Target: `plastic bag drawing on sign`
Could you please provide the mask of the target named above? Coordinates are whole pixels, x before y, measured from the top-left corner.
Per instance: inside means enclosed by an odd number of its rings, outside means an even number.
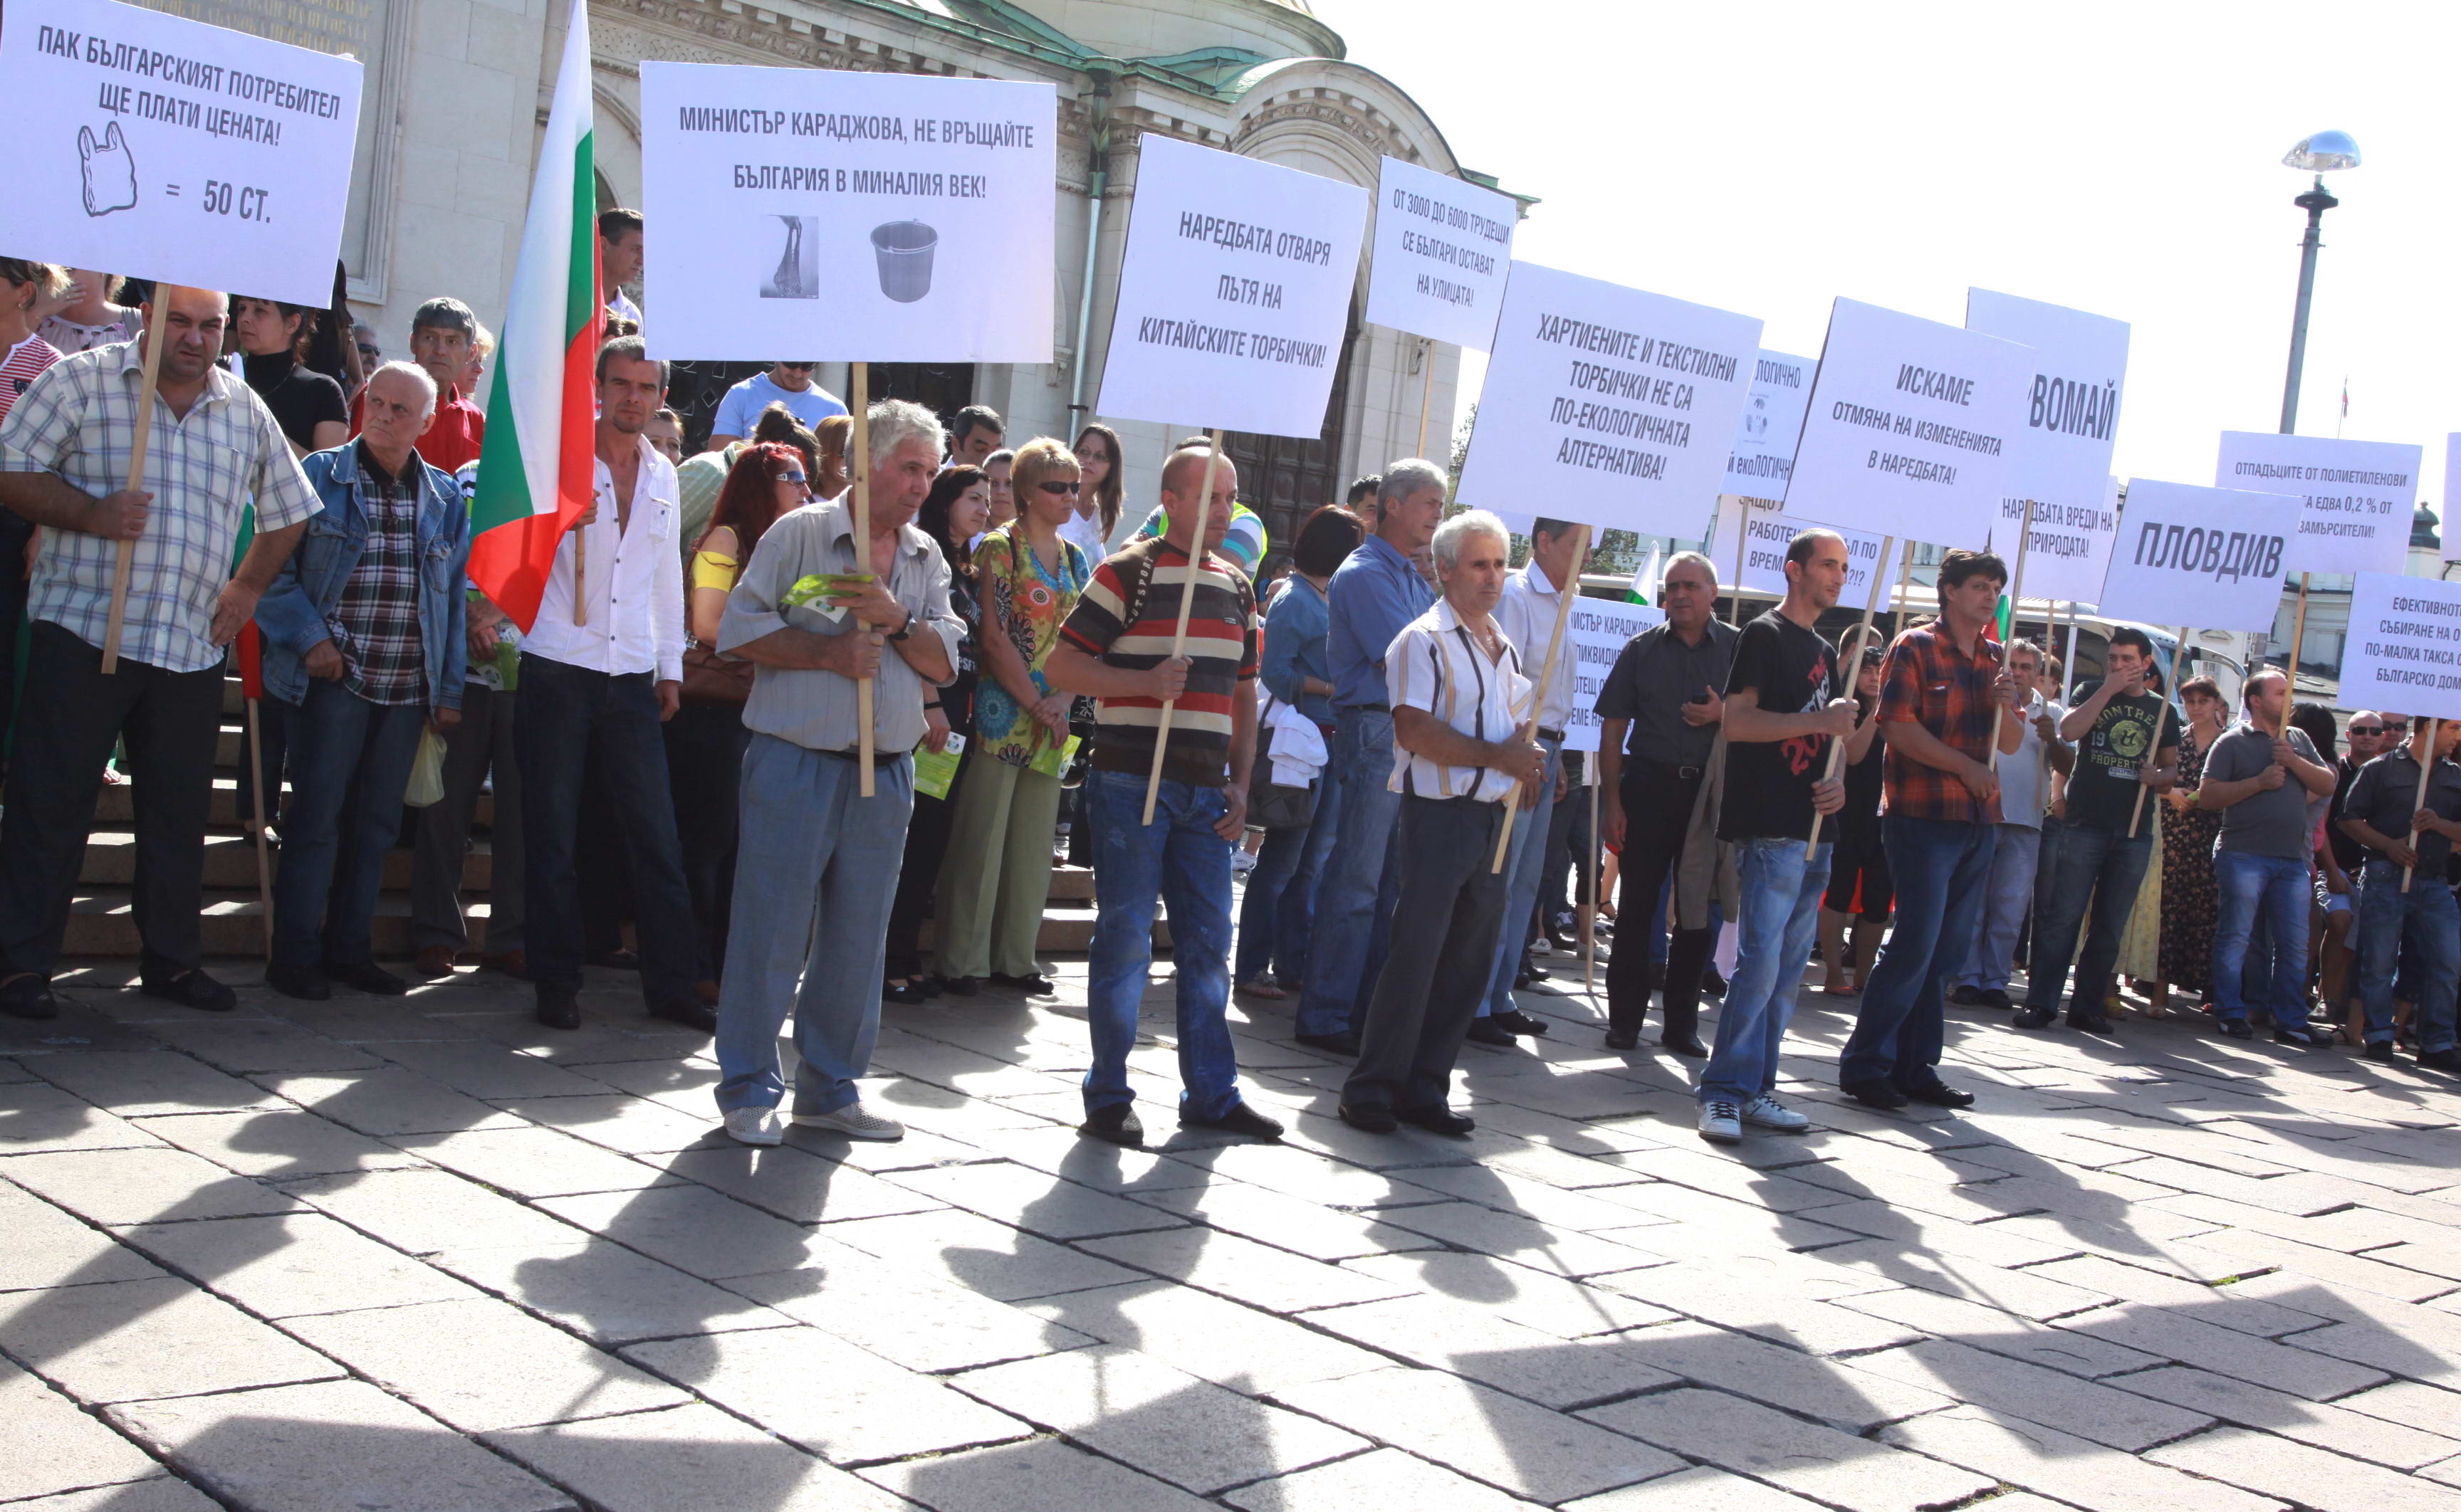
[[[929,224],[910,220],[884,224],[869,232],[875,253],[881,290],[891,301],[912,304],[929,294],[931,284],[934,255],[938,238],[936,230]]]
[[[99,142],[88,127],[80,126],[77,138],[82,181],[84,210],[89,217],[97,217],[135,206],[139,198],[134,163],[118,120],[109,123]]]
[[[819,295],[817,272],[817,230],[815,218],[781,215],[773,217],[783,223],[785,230],[781,254],[773,271],[760,287],[759,295],[764,299],[817,299]]]

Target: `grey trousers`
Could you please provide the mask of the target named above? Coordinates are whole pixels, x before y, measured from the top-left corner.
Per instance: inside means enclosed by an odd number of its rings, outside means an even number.
[[[447,734],[442,799],[423,810],[417,822],[411,886],[413,949],[442,946],[460,952],[468,944],[460,888],[481,784],[493,772],[492,876],[485,949],[493,955],[524,949],[524,885],[520,772],[513,746],[517,697],[475,682],[464,684],[460,723]]]
[[[1506,907],[1509,877],[1491,870],[1503,812],[1500,803],[1404,796],[1402,799],[1395,840],[1400,885],[1388,949],[1362,1023],[1360,1054],[1342,1091],[1342,1102],[1359,1107],[1380,1105],[1402,1111],[1444,1105],[1448,1098],[1450,1075],[1467,1029],[1485,998]]]

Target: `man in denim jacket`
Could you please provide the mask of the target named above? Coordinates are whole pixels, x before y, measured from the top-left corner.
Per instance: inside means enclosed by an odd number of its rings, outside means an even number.
[[[453,477],[420,458],[415,445],[434,412],[438,390],[422,369],[396,361],[378,370],[365,389],[362,433],[353,442],[308,457],[302,468],[323,505],[258,608],[268,692],[296,706],[289,764],[294,793],[284,824],[284,856],[276,889],[274,950],[266,980],[288,996],[317,1001],[330,997],[332,979],[377,994],[399,995],[407,983],[374,964],[371,932],[384,856],[398,830],[400,805],[423,727],[448,728],[459,722],[467,645],[463,600],[469,545],[468,515]]]

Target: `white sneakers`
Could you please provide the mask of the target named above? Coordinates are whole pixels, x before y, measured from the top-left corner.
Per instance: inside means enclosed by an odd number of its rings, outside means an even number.
[[[782,1141],[782,1129],[772,1109],[748,1107],[732,1110],[725,1114],[724,1128],[729,1138],[739,1143],[752,1146],[775,1146]]]
[[[1804,1115],[1782,1105],[1771,1096],[1765,1095],[1744,1105],[1740,1111],[1742,1122],[1755,1127],[1784,1132],[1798,1133],[1808,1129],[1810,1120]]]
[[[894,1141],[902,1139],[907,1131],[899,1121],[871,1115],[859,1101],[826,1114],[795,1114],[790,1121],[798,1126],[816,1128],[837,1133],[855,1139],[882,1141]]]
[[[1701,1138],[1711,1142],[1737,1143],[1741,1141],[1742,1132],[1738,1107],[1733,1101],[1722,1098],[1701,1100],[1699,1113],[1698,1131]]]
[[[1711,1142],[1727,1143],[1740,1142],[1744,1126],[1788,1133],[1801,1133],[1808,1128],[1810,1120],[1804,1115],[1782,1105],[1771,1096],[1765,1095],[1741,1105],[1726,1098],[1703,1099],[1700,1105],[1698,1131],[1701,1138]]]

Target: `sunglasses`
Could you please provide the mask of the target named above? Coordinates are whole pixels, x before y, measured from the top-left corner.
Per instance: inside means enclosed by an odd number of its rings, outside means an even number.
[[[2354,735],[2379,735],[2385,733],[2385,726],[2359,726],[2353,725],[2348,728],[2347,733]]]
[[[779,363],[780,367],[806,371],[810,371],[818,365],[814,362],[787,361]]]
[[[1035,485],[1041,491],[1052,496],[1075,496],[1081,492],[1081,484],[1080,480],[1045,480]]]
[[[780,475],[777,480],[800,484],[806,481],[806,475],[800,470]]]

